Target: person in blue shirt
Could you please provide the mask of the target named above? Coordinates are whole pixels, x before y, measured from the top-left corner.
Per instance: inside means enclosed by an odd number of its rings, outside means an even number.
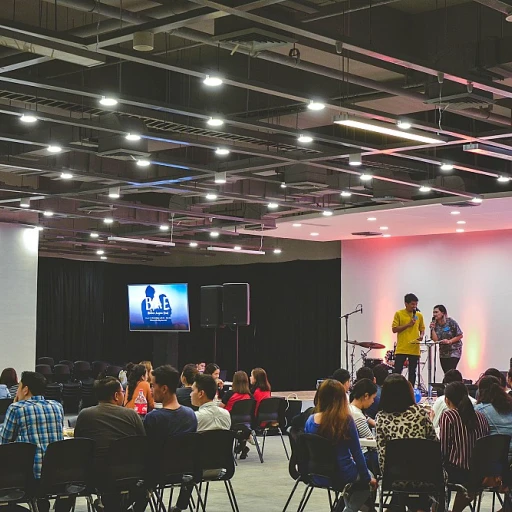
[[[341,383],[333,379],[327,379],[321,385],[318,391],[317,398],[318,402],[314,414],[310,416],[305,425],[305,433],[317,434],[330,440],[336,448],[340,483],[344,485],[351,483],[356,484],[348,496],[344,496],[344,509],[340,500],[335,512],[357,512],[370,496],[370,489],[376,489],[377,483],[368,470],[361,448],[357,429],[354,421],[350,414],[346,392]]]

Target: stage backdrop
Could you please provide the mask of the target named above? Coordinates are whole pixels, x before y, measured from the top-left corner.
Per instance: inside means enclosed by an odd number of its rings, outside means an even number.
[[[364,314],[351,316],[349,327],[349,337],[361,341],[372,340],[385,344],[387,348],[392,348],[396,336],[390,331],[394,312],[403,306],[403,296],[410,291],[419,297],[419,308],[424,313],[426,324],[430,322],[434,304],[444,304],[449,313],[460,325],[464,333],[462,359],[459,367],[465,378],[476,379],[487,367],[495,367],[501,370],[508,370],[512,349],[510,338],[512,315],[512,274],[509,269],[512,259],[512,230],[445,235],[373,239],[342,242],[342,311],[351,311],[357,303],[362,303]],[[384,358],[386,350],[374,351],[369,356]],[[437,364],[437,381],[442,381],[443,372]]]
[[[340,355],[340,260],[296,261],[282,263],[208,267],[184,267],[170,268],[83,262],[60,259],[41,258],[39,263],[37,333],[37,355],[64,359],[104,360],[119,363],[152,359],[155,335],[145,332],[128,332],[127,284],[189,283],[191,333],[179,333],[179,367],[191,362],[212,361],[214,330],[200,328],[200,286],[230,282],[249,282],[251,290],[251,327],[239,327],[240,368],[248,371],[259,365],[267,370],[271,383],[276,390],[295,390],[314,389],[316,379],[330,374],[339,367]],[[232,375],[235,368],[235,331],[227,327],[217,331],[217,362]],[[166,335],[160,333],[157,342],[161,344]]]

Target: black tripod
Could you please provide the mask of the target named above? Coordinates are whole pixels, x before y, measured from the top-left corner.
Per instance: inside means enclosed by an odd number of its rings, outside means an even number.
[[[357,304],[355,310],[351,312],[341,316],[340,319],[345,319],[345,341],[344,339],[345,345],[345,364],[348,370],[349,358],[349,349],[348,344],[349,346],[348,329],[348,321],[350,316],[356,313],[362,313],[362,304]],[[341,354],[343,354],[343,343],[341,346]],[[343,364],[340,365],[343,367]]]

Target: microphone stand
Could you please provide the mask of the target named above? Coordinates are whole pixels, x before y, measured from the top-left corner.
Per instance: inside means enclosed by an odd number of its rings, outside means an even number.
[[[349,341],[348,332],[348,325],[349,317],[354,314],[357,313],[362,313],[362,304],[357,304],[355,310],[349,313],[344,314],[339,318],[345,320],[345,353],[346,357],[345,359],[345,363],[348,370],[349,360],[349,347],[348,339]],[[341,350],[341,355],[343,352],[343,350]]]

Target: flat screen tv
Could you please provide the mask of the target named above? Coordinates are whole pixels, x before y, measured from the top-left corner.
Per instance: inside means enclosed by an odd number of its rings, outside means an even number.
[[[129,319],[129,331],[190,331],[188,296],[188,286],[185,282],[178,284],[144,284],[128,285]]]

